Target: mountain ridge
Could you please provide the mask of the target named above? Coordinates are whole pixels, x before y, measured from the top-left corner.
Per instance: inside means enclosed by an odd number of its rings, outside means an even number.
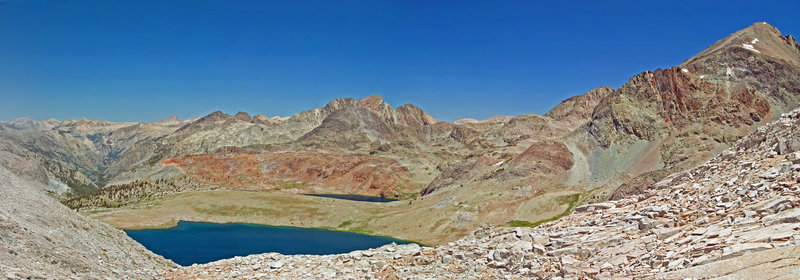
[[[757,23],[732,34],[678,66],[641,72],[617,89],[603,86],[564,100],[543,115],[498,116],[479,122],[448,123],[439,121],[414,105],[391,106],[379,95],[334,99],[323,107],[307,110],[281,120],[242,112],[232,116],[220,111],[182,121],[174,116],[158,124],[117,123],[84,119],[59,123],[18,120],[19,130],[4,122],[0,125],[9,129],[0,134],[0,149],[41,164],[55,187],[59,181],[73,188],[70,195],[99,194],[104,187],[146,180],[194,180],[197,184],[222,185],[238,190],[378,195],[406,199],[462,199],[463,204],[486,205],[479,194],[508,193],[513,189],[531,189],[518,203],[492,206],[506,214],[471,213],[475,218],[443,217],[438,228],[431,229],[432,239],[446,239],[448,224],[457,229],[474,228],[481,223],[531,219],[539,215],[529,211],[537,202],[531,193],[550,193],[555,188],[578,196],[592,192],[591,199],[617,198],[643,191],[667,175],[701,163],[759,127],[800,103],[800,69],[793,61],[800,58],[796,42],[767,24]],[[318,169],[305,165],[319,158],[339,165],[320,164]],[[225,176],[206,176],[226,169]],[[364,169],[381,176],[365,176]],[[567,206],[562,202],[550,202],[556,207]],[[299,182],[288,189],[287,182]],[[247,178],[260,178],[259,183]]]
[[[0,223],[37,212],[34,206],[19,201],[39,200],[68,220],[87,220],[93,228],[85,230],[55,221],[77,235],[88,234],[108,245],[108,239],[119,239],[135,252],[135,260],[146,259],[151,271],[132,271],[138,267],[116,253],[104,260],[141,279],[157,270],[169,278],[230,277],[269,272],[287,273],[277,277],[309,277],[290,273],[310,273],[320,278],[353,276],[402,278],[417,273],[430,276],[443,270],[454,278],[547,277],[609,277],[619,275],[654,278],[665,272],[669,278],[754,276],[765,268],[776,276],[790,277],[797,260],[786,256],[786,249],[796,247],[800,219],[797,215],[800,141],[797,136],[800,96],[800,44],[767,23],[757,23],[733,33],[677,66],[638,73],[619,88],[600,87],[564,100],[543,115],[498,116],[482,121],[441,122],[410,103],[393,109],[380,95],[332,100],[323,107],[307,110],[286,118],[273,118],[241,112],[232,116],[219,111],[183,121],[172,117],[157,124],[119,123],[84,119],[63,121],[20,119],[0,124],[0,191],[10,195],[0,197]],[[48,191],[86,215],[122,228],[163,226],[184,219],[218,222],[256,222],[274,225],[316,227],[394,236],[440,247],[393,246],[349,254],[316,257],[269,254],[224,260],[210,264],[167,271],[171,266],[99,222],[92,221],[59,205],[43,192]],[[43,257],[27,251],[20,258],[3,255],[19,267],[70,274],[51,259],[91,268],[96,265],[89,255]],[[401,200],[378,205],[302,195],[319,193],[382,196]],[[756,269],[735,264],[764,258],[774,261],[759,261]],[[537,227],[532,229],[483,227],[488,224]],[[58,237],[68,243],[84,242],[67,236]],[[121,274],[102,269],[103,276]],[[0,245],[8,241],[0,230]],[[97,253],[98,246],[85,248]]]

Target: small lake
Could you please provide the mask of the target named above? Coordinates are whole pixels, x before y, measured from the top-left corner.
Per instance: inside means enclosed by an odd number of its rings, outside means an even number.
[[[150,250],[181,265],[201,264],[237,256],[274,252],[288,255],[299,254],[312,254],[316,255],[345,253],[353,251],[379,247],[393,242],[399,244],[406,244],[411,242],[385,237],[313,228],[305,228],[274,226],[238,223],[223,224],[179,221],[176,227],[161,229],[125,230],[129,236]]]
[[[340,199],[357,201],[374,202],[387,202],[398,201],[395,199],[387,198],[376,196],[368,196],[349,194],[307,194],[305,195],[331,198]]]

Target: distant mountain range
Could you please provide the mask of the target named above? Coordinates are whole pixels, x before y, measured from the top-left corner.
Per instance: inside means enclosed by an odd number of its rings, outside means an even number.
[[[165,160],[193,155],[208,157],[236,154],[282,155],[275,168],[287,167],[304,158],[331,157],[348,165],[349,172],[332,167],[279,171],[261,170],[267,181],[251,187],[270,189],[269,179],[302,181],[338,192],[395,197],[410,196],[423,190],[425,194],[463,182],[500,181],[535,185],[543,180],[569,187],[602,188],[604,197],[616,192],[618,196],[635,191],[663,176],[703,161],[760,125],[795,107],[800,99],[798,92],[800,58],[797,41],[765,23],[757,23],[727,37],[676,67],[643,72],[618,89],[601,87],[562,102],[545,115],[498,116],[482,121],[463,119],[452,123],[440,122],[412,104],[393,108],[376,95],[359,99],[339,98],[324,107],[302,112],[288,118],[252,116],[244,112],[231,116],[218,111],[203,117],[181,121],[176,116],[152,123],[116,123],[99,120],[33,120],[26,118],[0,123],[0,149],[5,157],[20,157],[42,165],[27,172],[58,192],[84,193],[109,185],[155,176],[167,178]],[[381,162],[370,166],[368,175],[355,173],[364,162]],[[206,161],[191,161],[192,167],[203,171]],[[364,182],[353,183],[354,177],[367,176]],[[145,168],[150,172],[131,172]],[[502,165],[489,168],[502,160]],[[215,178],[207,183],[220,183]]]
[[[439,121],[412,104],[393,108],[377,95],[360,99],[338,98],[324,106],[285,118],[239,113],[233,116],[218,112],[184,121],[174,117],[151,123],[121,123],[85,119],[60,121],[22,118],[0,124],[0,227],[0,248],[0,270],[35,275],[67,275],[149,277],[174,265],[138,246],[120,232],[68,210],[40,192],[44,190],[74,209],[102,209],[83,212],[114,224],[165,206],[168,199],[191,198],[177,203],[187,214],[164,210],[169,219],[265,219],[283,225],[318,226],[411,239],[435,245],[455,240],[486,224],[535,226],[568,214],[578,205],[612,199],[629,211],[655,185],[693,192],[687,182],[697,176],[713,177],[708,164],[688,173],[681,173],[710,159],[749,134],[737,147],[744,150],[756,144],[761,155],[747,155],[764,163],[800,148],[794,138],[781,138],[795,116],[769,126],[769,133],[759,128],[797,107],[800,102],[800,43],[761,21],[732,34],[676,67],[642,72],[617,89],[601,87],[563,101],[544,115],[497,116],[483,121],[464,119],[452,123]],[[206,198],[190,195],[203,192],[225,203],[240,202],[224,195],[271,193],[278,195],[254,201],[269,206],[292,204],[285,210],[266,209],[256,203],[228,206],[189,204]],[[356,194],[403,199],[377,206],[363,202],[335,203],[326,198],[293,195],[311,193]],[[768,172],[758,176],[772,180],[794,169],[789,162],[774,170],[747,160],[741,168]],[[772,191],[786,196],[791,191],[782,182],[757,188],[755,196],[744,199],[761,208],[758,194]],[[664,267],[674,271],[690,263],[686,260],[664,261],[647,254]],[[796,196],[764,209],[775,212],[796,204]],[[729,195],[714,202],[708,195],[698,194],[694,197],[724,208]],[[659,203],[683,197],[662,190],[657,198]],[[727,188],[736,186],[736,174],[727,171]],[[663,227],[656,233],[658,239],[675,234]],[[52,248],[57,241],[59,250],[42,255],[38,248]],[[573,245],[552,241],[547,250]],[[657,225],[639,222],[638,229],[646,231]],[[552,232],[544,237],[554,241],[562,233]],[[490,270],[500,274],[505,266],[492,266]],[[603,220],[605,213],[583,215]],[[773,219],[796,224],[795,218]],[[529,238],[516,231],[514,240]],[[667,212],[654,210],[656,220]],[[472,240],[484,240],[479,230]],[[581,211],[593,211],[595,206],[584,206]],[[94,258],[104,252],[99,266]],[[672,220],[663,223],[687,227]],[[727,162],[726,154],[714,162]],[[579,222],[595,226],[597,220]],[[492,258],[509,257],[495,252]],[[561,230],[553,223],[547,230]],[[617,205],[599,204],[604,209]],[[568,275],[584,275],[564,270]],[[706,192],[717,192],[707,185]]]

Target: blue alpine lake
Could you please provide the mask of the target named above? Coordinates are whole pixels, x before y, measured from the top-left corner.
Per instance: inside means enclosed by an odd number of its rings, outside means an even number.
[[[335,254],[379,247],[389,243],[406,244],[411,242],[386,237],[366,235],[362,234],[313,228],[303,228],[236,223],[224,224],[179,221],[176,227],[160,229],[126,230],[127,234],[150,250],[181,265],[201,264],[232,257],[271,252],[275,252],[288,255],[299,254]]]
[[[397,201],[396,199],[386,198],[378,196],[367,196],[351,194],[306,194],[310,196],[323,197],[339,199],[350,200],[354,201],[375,202],[388,202]]]

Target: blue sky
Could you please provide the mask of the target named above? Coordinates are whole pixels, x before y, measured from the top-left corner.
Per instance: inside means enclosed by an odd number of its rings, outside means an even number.
[[[411,102],[441,120],[451,121],[464,117],[483,119],[495,115],[542,114],[562,100],[602,85],[618,87],[638,72],[676,65],[729,34],[758,21],[768,21],[786,34],[800,34],[799,5],[785,1],[348,1],[142,1],[0,0],[0,120],[21,117],[69,119],[82,118],[149,122],[176,114],[183,119],[220,110],[231,114],[241,110],[252,114],[287,115],[322,106],[336,97],[361,97],[379,93],[394,107]]]

